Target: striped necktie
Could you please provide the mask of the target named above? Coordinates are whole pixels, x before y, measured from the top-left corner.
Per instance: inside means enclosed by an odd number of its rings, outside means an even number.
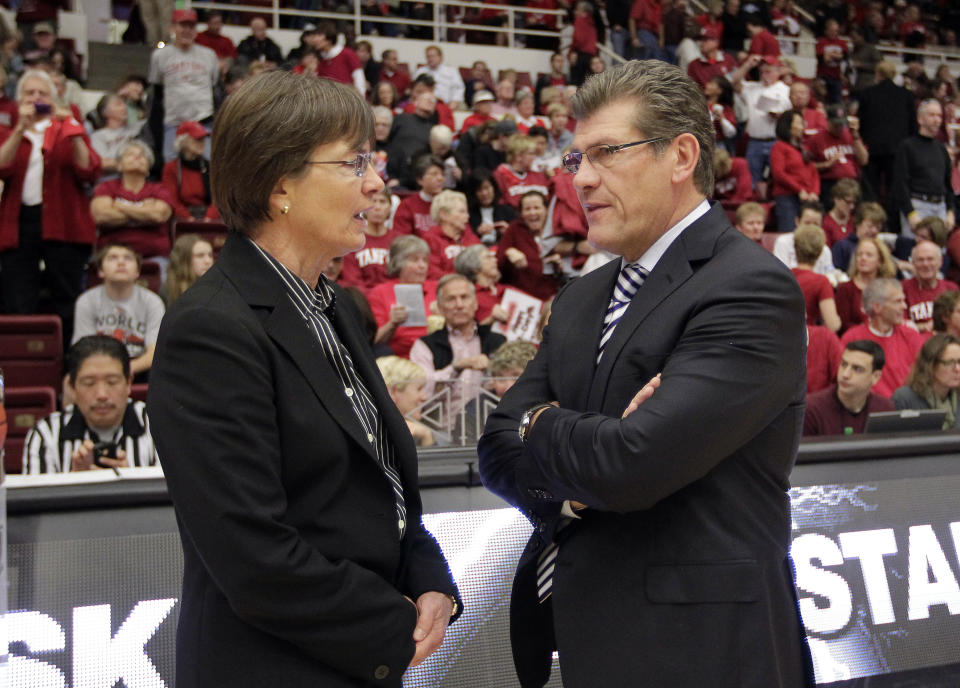
[[[597,358],[597,362],[599,362],[605,347],[611,338],[618,323],[626,311],[632,299],[649,274],[639,265],[627,263],[621,270],[605,315]]]
[[[616,326],[626,311],[632,299],[649,274],[640,265],[626,264],[621,270],[605,315],[597,359],[598,363],[605,346],[610,339]],[[539,556],[536,570],[538,599],[542,604],[552,593],[552,579],[554,574],[558,549],[558,543],[551,541]],[[570,519],[561,519],[557,527],[557,533],[569,524]]]

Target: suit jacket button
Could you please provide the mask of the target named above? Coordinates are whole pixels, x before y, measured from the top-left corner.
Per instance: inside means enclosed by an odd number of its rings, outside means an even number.
[[[389,667],[385,665],[381,665],[376,668],[374,675],[375,679],[380,680],[387,678],[390,672]]]
[[[542,522],[538,524],[538,530],[540,533],[544,533],[546,531],[547,527],[545,523]]]

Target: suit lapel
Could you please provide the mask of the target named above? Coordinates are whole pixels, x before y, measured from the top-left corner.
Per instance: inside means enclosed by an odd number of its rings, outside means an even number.
[[[603,356],[593,377],[588,403],[589,410],[601,408],[609,379],[617,360],[625,346],[655,308],[675,290],[693,275],[692,262],[708,258],[712,255],[718,235],[730,225],[720,205],[715,205],[707,213],[685,229],[669,247],[632,300],[605,347]]]
[[[324,354],[319,343],[291,301],[282,282],[248,240],[232,233],[228,238],[217,264],[222,269],[251,307],[255,309],[266,307],[271,310],[262,323],[269,337],[288,354],[328,413],[359,446],[375,461],[376,456],[344,391],[340,378]]]
[[[561,405],[570,405],[575,408],[589,409],[588,396],[595,376],[596,358],[604,318],[621,265],[621,259],[614,259],[581,280],[597,280],[594,287],[577,294],[579,301],[573,305],[572,311],[566,325],[564,341],[560,342],[563,354],[564,388],[570,399],[561,399]]]

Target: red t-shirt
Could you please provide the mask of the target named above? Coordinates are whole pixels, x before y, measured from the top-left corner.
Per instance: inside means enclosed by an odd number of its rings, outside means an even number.
[[[534,11],[524,13],[527,26],[542,26],[553,30],[557,25],[557,15],[543,13]],[[552,10],[557,9],[556,0],[526,0],[523,6],[533,9],[548,9]]]
[[[400,283],[397,279],[391,279],[376,286],[369,291],[367,295],[370,306],[377,323],[378,328],[384,325],[389,319],[390,308],[397,302],[393,286]],[[426,326],[414,327],[400,325],[396,329],[388,344],[397,356],[408,358],[410,349],[415,341],[421,337],[426,336],[427,330]],[[431,304],[436,301],[436,281],[426,280],[422,286],[427,314],[431,312]]]
[[[588,15],[575,17],[571,48],[574,52],[587,54],[592,56],[597,54],[597,31],[592,17]]]
[[[168,255],[171,249],[169,227],[169,222],[147,225],[97,226],[98,237],[97,242],[98,249],[111,242],[127,243],[144,258]],[[93,197],[108,197],[114,199],[115,203],[124,203],[134,205],[141,204],[148,199],[157,199],[169,205],[172,211],[174,203],[167,189],[160,183],[146,183],[138,193],[125,189],[120,179],[112,179],[100,183],[94,190]]]
[[[429,279],[438,279],[444,275],[454,272],[453,261],[465,247],[481,243],[479,239],[469,226],[467,227],[461,236],[459,241],[454,240],[442,232],[440,226],[435,226],[422,236],[430,248],[430,254]]]
[[[637,30],[645,30],[657,36],[662,22],[662,8],[661,3],[657,0],[634,0],[630,13],[630,18],[635,19]]]
[[[400,235],[392,229],[381,236],[375,236],[367,235],[364,247],[345,256],[339,283],[344,286],[355,286],[366,292],[375,286],[387,280],[386,270],[389,257],[389,249],[391,242]]]
[[[411,79],[407,72],[400,70],[394,72],[390,72],[386,69],[381,69],[379,77],[379,81],[384,81],[393,84],[400,96],[404,95],[410,87]]]
[[[801,189],[811,193],[820,194],[820,180],[816,169],[812,162],[804,162],[802,153],[791,144],[778,140],[772,147],[770,155],[770,164],[772,183],[771,196],[793,196],[798,194]]]
[[[352,73],[356,70],[362,68],[360,61],[355,52],[348,48],[344,47],[338,54],[328,59],[318,56],[318,62],[316,70],[318,76],[349,85],[353,85]]]
[[[822,37],[817,40],[816,47],[816,54],[818,59],[817,76],[823,78],[842,79],[842,70],[840,61],[846,56],[848,49],[847,42],[840,38],[831,39],[826,37]],[[836,59],[833,63],[828,63],[825,58],[829,56]]]
[[[729,55],[719,50],[717,59],[699,57],[688,64],[688,74],[702,89],[710,79],[715,76],[724,76],[732,72],[737,68],[736,61]]]
[[[948,280],[939,280],[934,288],[922,288],[916,278],[911,278],[902,281],[903,290],[908,306],[908,314],[912,321],[918,324],[932,321],[933,315],[933,302],[941,294],[947,291],[954,291],[960,289],[957,284]]]
[[[732,159],[731,171],[726,177],[716,179],[714,196],[716,200],[739,204],[754,200],[754,195],[747,161],[743,158],[736,157]]]
[[[804,137],[805,142],[809,138],[826,129],[827,122],[825,113],[815,108],[807,108],[803,110],[803,115],[805,124]]]
[[[810,159],[816,163],[823,163],[831,156],[840,155],[839,160],[830,167],[819,170],[820,179],[835,180],[846,178],[859,179],[860,175],[860,169],[855,157],[852,134],[845,127],[838,138],[825,129],[805,140],[805,146],[810,154]]]
[[[433,227],[435,223],[430,214],[432,200],[424,200],[419,192],[403,199],[395,212],[393,223],[393,230],[399,234],[413,234],[421,237]]]
[[[835,298],[838,314],[841,320],[841,333],[853,326],[865,322],[866,316],[862,309],[862,292],[852,280],[839,284],[835,291]]]
[[[824,326],[816,325],[808,325],[807,362],[807,393],[814,392],[829,386],[835,379],[842,351],[839,342],[838,336]]]
[[[841,346],[845,347],[849,341],[865,339],[878,343],[884,351],[885,361],[880,381],[874,386],[873,391],[880,396],[889,397],[896,389],[904,384],[919,350],[925,341],[922,335],[910,327],[903,325],[897,325],[889,336],[884,337],[874,334],[865,322],[848,330],[841,339]]]
[[[476,310],[475,318],[478,322],[482,322],[490,316],[494,307],[501,303],[504,291],[506,287],[502,284],[497,283],[491,288],[484,288],[476,286],[477,312]]]
[[[455,123],[452,111],[444,102],[437,100],[435,109],[438,119],[437,123],[448,126],[451,130],[455,130]],[[403,108],[403,112],[411,114],[415,114],[415,107],[412,102],[408,102]]]
[[[832,246],[835,242],[847,237],[853,233],[854,228],[852,216],[850,216],[845,225],[840,225],[829,212],[823,217],[822,224],[822,228],[825,233],[828,246]]]
[[[779,43],[775,37],[767,29],[763,29],[751,39],[749,54],[757,54],[765,56],[779,57],[781,53]]]
[[[826,277],[811,270],[798,268],[792,268],[792,272],[797,280],[804,295],[806,310],[806,322],[810,325],[816,325],[820,323],[820,301],[834,298],[834,292],[832,286]]]
[[[519,203],[522,196],[529,191],[540,191],[545,197],[549,198],[549,180],[543,173],[531,171],[526,172],[522,176],[517,173],[507,164],[503,163],[493,172],[493,177],[500,191],[503,203],[508,204],[519,210]]]
[[[483,115],[478,113],[474,113],[466,117],[460,130],[461,135],[472,127],[481,125],[487,122],[496,119],[489,115]]]
[[[236,59],[237,55],[237,50],[232,40],[225,36],[212,34],[208,31],[198,33],[195,40],[197,44],[210,48],[215,52],[218,58],[231,58]]]

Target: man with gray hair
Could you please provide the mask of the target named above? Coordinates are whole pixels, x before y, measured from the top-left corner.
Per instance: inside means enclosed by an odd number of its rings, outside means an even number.
[[[907,302],[901,282],[891,278],[879,278],[874,280],[863,290],[862,307],[867,316],[867,321],[847,330],[841,340],[841,347],[854,340],[872,340],[883,348],[886,360],[880,380],[872,390],[881,396],[888,397],[905,382],[918,352],[924,343],[924,337],[912,327],[903,324],[907,308]]]
[[[533,534],[519,562],[513,589],[511,619],[514,659],[522,687],[545,685],[549,677],[552,651],[557,649],[566,688],[644,684],[664,688],[709,685],[722,688],[799,688],[814,683],[788,553],[791,523],[787,490],[802,425],[805,390],[803,296],[793,276],[777,259],[733,229],[720,205],[712,205],[714,132],[702,90],[677,67],[658,61],[631,61],[590,77],[572,100],[578,125],[571,150],[563,159],[588,219],[590,244],[622,257],[568,284],[558,293],[537,355],[488,420],[478,448],[481,477],[488,488],[518,508],[533,522]]]
[[[410,349],[410,360],[418,364],[426,371],[428,384],[432,387],[436,382],[453,382],[451,406],[455,411],[479,391],[489,360],[488,356],[506,341],[504,336],[491,331],[490,326],[480,326],[475,319],[477,302],[473,283],[465,276],[458,274],[443,275],[437,284],[437,305],[439,313],[444,317],[444,327],[417,340]]]
[[[956,200],[951,181],[952,167],[947,148],[937,139],[943,120],[943,108],[938,100],[929,99],[921,102],[917,110],[918,132],[901,141],[896,151],[891,192],[893,203],[901,215],[901,235],[912,237],[914,227],[927,216],[936,216],[943,220],[949,233],[954,227]]]

